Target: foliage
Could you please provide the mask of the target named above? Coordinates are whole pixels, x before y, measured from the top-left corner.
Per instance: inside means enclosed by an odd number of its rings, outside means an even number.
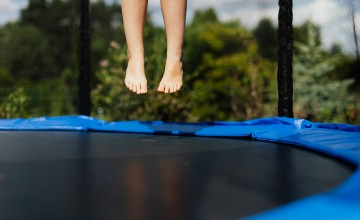
[[[316,46],[322,47],[320,46],[322,46],[320,26],[315,24],[310,20],[308,20],[303,23],[303,24],[294,27],[294,41],[297,42],[307,45],[311,43],[310,40],[314,42],[311,42]],[[295,46],[295,54],[301,53],[299,52]],[[312,35],[312,39],[309,39],[309,35]]]
[[[269,101],[270,97],[268,91],[274,88],[267,86],[275,83],[275,66],[271,63],[260,57],[258,53],[258,48],[252,35],[237,23],[232,22],[228,23],[217,22],[196,26],[192,26],[193,30],[188,30],[187,42],[192,41],[186,45],[197,45],[198,52],[197,59],[198,64],[189,71],[195,73],[194,77],[189,83],[193,91],[192,97],[189,103],[191,107],[193,118],[200,121],[215,120],[243,120],[273,113],[265,112],[265,100]],[[187,52],[185,47],[188,56],[191,56],[191,52]]]
[[[22,26],[14,24],[10,24],[5,26],[1,32],[3,47],[0,52],[1,64],[11,72],[14,78],[24,80],[38,81],[45,77],[53,76],[55,74],[53,68],[55,61],[45,54],[48,52],[49,44],[46,36],[34,26],[30,25]]]
[[[277,39],[277,28],[275,28],[271,20],[266,18],[260,20],[257,26],[254,30],[253,32],[259,48],[259,53],[265,58],[267,58],[273,61],[277,61],[277,44],[278,46]]]
[[[79,1],[59,0],[29,0],[28,7],[22,10],[20,17],[18,22],[9,23],[0,29],[0,45],[2,49],[0,52],[0,67],[8,69],[13,73],[19,75],[22,81],[40,81],[44,79],[59,78],[65,69],[77,69],[78,44],[79,22]],[[121,9],[119,5],[108,5],[103,1],[96,1],[91,3],[92,13],[91,32],[92,30],[92,59],[95,72],[98,66],[98,62],[105,56],[109,42],[115,39],[124,40],[124,36],[121,19]]]
[[[183,121],[242,120],[258,117],[273,116],[277,114],[276,69],[276,36],[277,28],[267,19],[262,19],[252,31],[248,30],[238,21],[223,22],[219,19],[215,10],[211,8],[194,12],[193,18],[186,27],[183,62],[184,70],[184,86],[178,94],[162,94],[155,91],[163,75],[166,52],[166,37],[165,30],[154,25],[148,15],[144,36],[146,60],[145,68],[149,84],[149,93],[142,96],[136,95],[126,89],[123,82],[127,63],[125,40],[121,12],[121,6],[117,4],[110,5],[101,0],[91,2],[92,16],[91,28],[92,34],[92,84],[93,116],[109,120],[150,120]],[[29,0],[28,7],[22,10],[19,20],[0,27],[0,117],[29,117],[43,115],[63,115],[76,114],[77,99],[78,65],[79,1],[61,0]],[[294,26],[294,35],[296,42],[294,66],[295,112],[298,117],[321,121],[338,121],[356,123],[360,122],[358,103],[360,83],[359,66],[351,56],[344,54],[337,44],[328,52],[322,47],[320,27],[307,20],[303,25]]]
[[[146,71],[151,77],[149,81],[150,93],[144,96],[135,95],[128,91],[123,84],[127,59],[126,54],[126,49],[114,44],[109,51],[107,59],[101,62],[103,68],[96,73],[99,83],[93,92],[94,102],[94,116],[109,120],[137,119],[142,120],[189,121],[230,120],[242,120],[272,113],[265,111],[267,103],[271,98],[269,94],[275,91],[269,85],[275,83],[275,65],[258,55],[257,46],[253,36],[236,22],[224,23],[218,21],[211,10],[206,11],[197,13],[187,30],[184,61],[185,70],[184,87],[180,93],[171,95],[156,93],[156,87],[160,80],[163,72],[166,50],[164,30],[149,36],[152,40],[151,44],[147,44]],[[209,21],[206,24],[202,23],[203,20]],[[213,19],[203,19],[208,16]]]
[[[0,109],[0,117],[3,118],[10,118],[27,117],[26,112],[25,105],[28,100],[23,88],[17,88],[16,90],[12,92],[1,102]]]
[[[4,68],[1,68],[0,66],[0,88],[2,88],[6,86],[12,86],[15,82],[14,78],[11,75],[9,70]]]
[[[349,79],[341,80],[335,80],[331,79],[331,74],[335,67],[337,57],[326,57],[321,47],[316,41],[316,35],[310,30],[307,31],[308,35],[307,44],[299,43],[294,44],[298,50],[299,55],[295,56],[294,63],[294,112],[296,117],[305,118],[315,121],[342,122],[346,121],[349,117],[349,111],[352,107],[354,98],[349,92],[349,88],[353,84],[353,80]]]
[[[28,7],[22,10],[18,21],[9,23],[0,28],[0,87],[0,99],[5,100],[14,88],[23,87],[28,99],[27,115],[32,116],[44,115],[75,114],[77,83],[77,76],[79,13],[79,1],[59,0],[29,0]],[[92,65],[94,73],[98,67],[98,63],[106,54],[109,42],[115,38],[124,41],[124,37],[121,19],[121,9],[119,5],[108,5],[103,1],[96,1],[91,3],[92,11]]]
[[[42,115],[63,115],[76,114],[75,103],[77,92],[76,87],[72,86],[68,86],[69,81],[73,81],[72,78],[71,71],[64,71],[61,77],[57,79],[47,80],[46,83],[23,83],[21,87],[11,86],[1,87],[1,98],[0,117],[32,117]]]

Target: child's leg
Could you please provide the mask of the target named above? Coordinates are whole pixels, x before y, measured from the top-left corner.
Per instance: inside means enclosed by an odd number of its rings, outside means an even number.
[[[138,94],[143,94],[147,92],[147,82],[145,74],[144,65],[143,33],[146,15],[148,0],[122,0],[122,9],[124,25],[125,32],[128,51],[129,60],[128,65],[126,72],[125,83],[128,88],[132,91]]]
[[[166,64],[165,68],[164,75],[160,83],[158,90],[159,92],[172,93],[177,91],[181,88],[182,84],[182,75],[183,75],[181,59],[185,25],[186,11],[186,0],[161,0],[161,5],[166,28],[167,40],[167,55]]]

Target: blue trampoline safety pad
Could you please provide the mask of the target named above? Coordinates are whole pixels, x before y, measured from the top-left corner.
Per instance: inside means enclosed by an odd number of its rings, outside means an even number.
[[[325,153],[336,158],[345,160],[357,166],[358,168],[349,179],[335,189],[330,191],[299,200],[289,204],[248,218],[249,219],[348,219],[360,219],[360,126],[344,124],[315,123],[302,119],[295,119],[282,117],[278,117],[257,119],[241,122],[184,123],[173,123],[158,121],[130,121],[108,122],[85,116],[60,116],[58,117],[43,117],[28,119],[0,119],[0,130],[57,130],[80,131],[102,131],[159,134],[188,135],[214,137],[250,137],[259,140],[292,144]]]

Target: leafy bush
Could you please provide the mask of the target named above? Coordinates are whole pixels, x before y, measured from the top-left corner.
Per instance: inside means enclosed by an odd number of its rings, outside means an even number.
[[[11,118],[26,117],[27,115],[25,110],[25,106],[28,99],[27,95],[25,93],[23,88],[17,88],[16,90],[12,92],[1,102],[0,109],[0,118]]]

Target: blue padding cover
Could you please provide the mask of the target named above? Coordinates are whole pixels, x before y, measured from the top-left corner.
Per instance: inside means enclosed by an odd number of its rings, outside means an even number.
[[[169,123],[158,121],[145,122],[137,121],[106,122],[98,119],[84,116],[61,116],[57,117],[44,117],[28,119],[0,119],[0,130],[62,130],[93,131],[132,132],[140,133],[206,136],[227,137],[250,137],[260,140],[276,142],[288,143],[304,147],[325,153],[334,157],[343,159],[356,165],[358,168],[349,179],[335,189],[328,192],[319,194],[302,199],[281,207],[247,218],[250,219],[292,219],[360,219],[360,126],[344,124],[315,123],[302,119],[296,119],[280,117],[256,119],[243,122],[223,122],[201,123]]]

